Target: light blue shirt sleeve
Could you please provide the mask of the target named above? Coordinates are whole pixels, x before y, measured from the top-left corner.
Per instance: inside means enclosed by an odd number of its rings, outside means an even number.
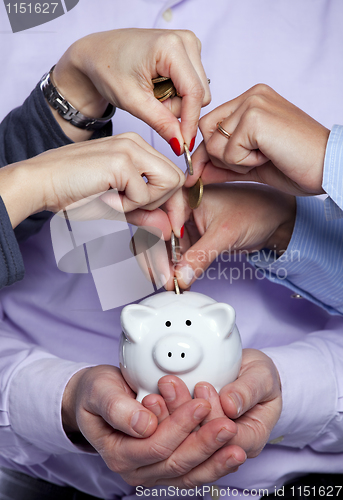
[[[340,218],[343,218],[343,126],[338,125],[334,125],[330,134],[327,145],[324,163],[323,180],[322,186],[324,190],[329,196],[324,203],[324,207],[326,218],[329,221]]]
[[[297,215],[292,237],[286,251],[277,260],[275,251],[266,249],[250,254],[249,261],[272,281],[286,286],[303,297],[326,309],[331,314],[343,314],[343,219],[327,221],[323,208],[323,201],[315,197],[297,197]]]

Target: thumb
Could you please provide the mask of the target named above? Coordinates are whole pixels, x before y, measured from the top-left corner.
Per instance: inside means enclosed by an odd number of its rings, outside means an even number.
[[[232,383],[226,385],[220,392],[220,398],[223,409],[226,415],[230,418],[237,418],[245,413],[260,403],[266,403],[273,400],[279,395],[280,389],[280,380],[275,366],[270,358],[263,353],[254,349],[244,349],[241,372],[238,378]]]
[[[157,419],[155,415],[140,404],[134,397],[133,392],[131,395],[123,389],[104,384],[102,389],[97,396],[97,402],[96,407],[92,407],[88,410],[95,416],[101,417],[110,427],[103,425],[87,425],[87,438],[91,443],[96,442],[103,437],[104,433],[112,433],[113,429],[121,431],[128,435],[141,438],[150,436],[156,430],[157,424]]]

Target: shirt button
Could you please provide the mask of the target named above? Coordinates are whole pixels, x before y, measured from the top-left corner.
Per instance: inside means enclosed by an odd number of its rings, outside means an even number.
[[[167,22],[171,22],[172,18],[173,18],[173,14],[172,9],[171,10],[170,8],[165,11],[164,12],[162,16],[165,21]]]

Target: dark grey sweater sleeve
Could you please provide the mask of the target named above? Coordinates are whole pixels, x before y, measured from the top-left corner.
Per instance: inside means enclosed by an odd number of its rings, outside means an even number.
[[[17,281],[22,279],[24,275],[24,265],[17,241],[9,218],[4,204],[0,196],[0,288],[10,285]]]
[[[0,125],[0,168],[8,164],[24,160],[37,155],[47,150],[73,143],[64,133],[54,118],[38,84],[22,105],[10,112]],[[0,287],[10,284],[22,278],[24,274],[24,268],[23,263],[17,242],[21,242],[39,231],[43,225],[51,216],[51,212],[42,212],[31,216],[16,227],[13,233],[5,207],[1,199],[0,206]],[[100,130],[94,133],[92,139],[112,135],[112,126],[111,122]]]

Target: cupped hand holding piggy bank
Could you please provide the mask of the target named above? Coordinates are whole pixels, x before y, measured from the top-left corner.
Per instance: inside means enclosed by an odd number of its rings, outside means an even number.
[[[210,382],[218,392],[225,385],[234,381],[237,377],[241,366],[242,352],[240,336],[235,323],[235,311],[229,304],[219,303],[207,296],[196,292],[185,292],[179,295],[172,292],[165,292],[146,298],[141,303],[124,307],[121,315],[122,333],[120,345],[120,369],[129,386],[137,393],[137,400],[141,401],[149,393],[158,393],[158,380],[166,374],[176,375],[184,381],[192,395],[196,384],[201,381]]]

